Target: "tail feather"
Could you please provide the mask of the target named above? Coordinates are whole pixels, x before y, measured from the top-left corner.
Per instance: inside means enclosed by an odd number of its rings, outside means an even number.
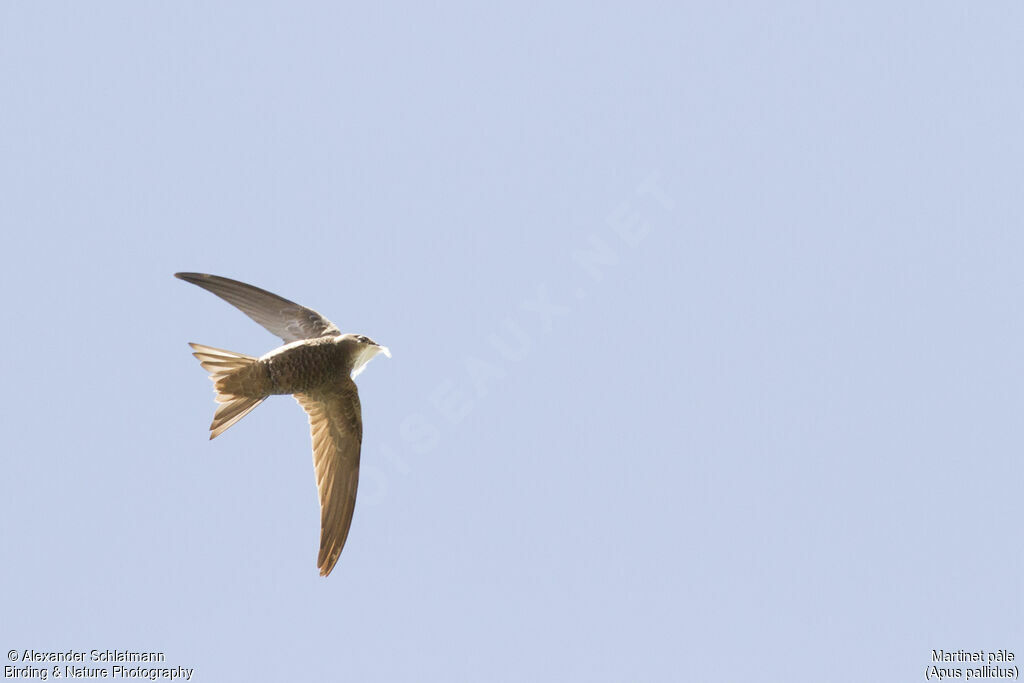
[[[217,437],[264,401],[266,397],[254,398],[247,398],[243,397],[224,403],[217,408],[214,418],[210,426],[210,439]]]
[[[210,439],[215,438],[250,412],[266,399],[266,396],[251,396],[237,395],[223,389],[224,381],[239,371],[249,367],[259,359],[247,355],[198,344],[190,343],[194,351],[193,355],[208,372],[214,384],[215,398],[219,404],[210,427]]]

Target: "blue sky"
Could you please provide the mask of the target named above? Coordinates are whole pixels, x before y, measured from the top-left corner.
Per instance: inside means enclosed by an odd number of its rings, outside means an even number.
[[[1,647],[22,650],[159,650],[203,680],[504,681],[759,680],[906,681],[922,676],[932,649],[1021,649],[1021,460],[1024,401],[1022,58],[1019,3],[862,3],[847,7],[802,3],[504,4],[172,3],[37,3],[0,5],[0,217],[9,327],[2,344],[4,473]],[[190,341],[260,355],[278,341],[224,302],[171,276],[182,269],[237,277],[297,301],[392,348],[358,378],[365,422],[360,495],[345,552],[328,580],[315,571],[319,519],[306,417],[290,397],[273,398],[211,443],[212,387],[185,344]]]

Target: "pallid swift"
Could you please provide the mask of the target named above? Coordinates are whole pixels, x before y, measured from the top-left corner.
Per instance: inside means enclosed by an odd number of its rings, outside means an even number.
[[[175,277],[199,286],[229,302],[272,333],[282,338],[285,344],[259,358],[193,343],[193,354],[210,374],[219,405],[210,428],[210,439],[215,438],[251,411],[270,395],[292,393],[308,415],[311,427],[313,456],[321,510],[321,540],[318,563],[321,576],[329,575],[337,561],[347,538],[355,504],[362,433],[361,410],[357,389],[353,380],[374,356],[381,353],[390,358],[389,350],[363,335],[341,333],[338,327],[315,311],[251,285],[218,276],[196,273],[176,273]]]

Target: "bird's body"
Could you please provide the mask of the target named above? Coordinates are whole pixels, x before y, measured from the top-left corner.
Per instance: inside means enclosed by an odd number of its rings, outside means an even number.
[[[193,343],[194,355],[210,373],[219,405],[210,428],[213,439],[250,412],[270,395],[293,394],[308,414],[312,432],[314,461],[321,507],[321,545],[318,565],[323,576],[328,575],[336,563],[347,537],[355,502],[362,434],[361,407],[354,378],[377,353],[390,354],[388,350],[362,335],[342,334],[338,328],[314,311],[250,285],[216,276],[193,273],[177,273],[176,277],[200,286],[228,301],[272,332],[281,336],[286,343],[258,358]]]
[[[352,340],[340,335],[293,342],[274,349],[258,359],[259,377],[254,377],[251,390],[257,393],[274,394],[290,394],[307,392],[336,384],[339,379],[350,379],[354,354]]]

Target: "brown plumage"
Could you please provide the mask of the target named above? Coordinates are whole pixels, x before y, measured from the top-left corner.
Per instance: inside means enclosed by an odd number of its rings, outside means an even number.
[[[270,395],[292,393],[309,416],[313,445],[313,457],[321,509],[321,541],[318,564],[322,576],[327,576],[335,565],[347,539],[355,504],[362,433],[361,409],[357,388],[353,379],[377,353],[391,354],[388,350],[362,335],[342,334],[338,328],[316,312],[253,286],[216,276],[194,273],[176,273],[176,277],[200,286],[230,302],[287,343],[258,358],[197,344],[190,344],[202,367],[210,372],[219,406],[210,427],[212,440],[251,411]]]

